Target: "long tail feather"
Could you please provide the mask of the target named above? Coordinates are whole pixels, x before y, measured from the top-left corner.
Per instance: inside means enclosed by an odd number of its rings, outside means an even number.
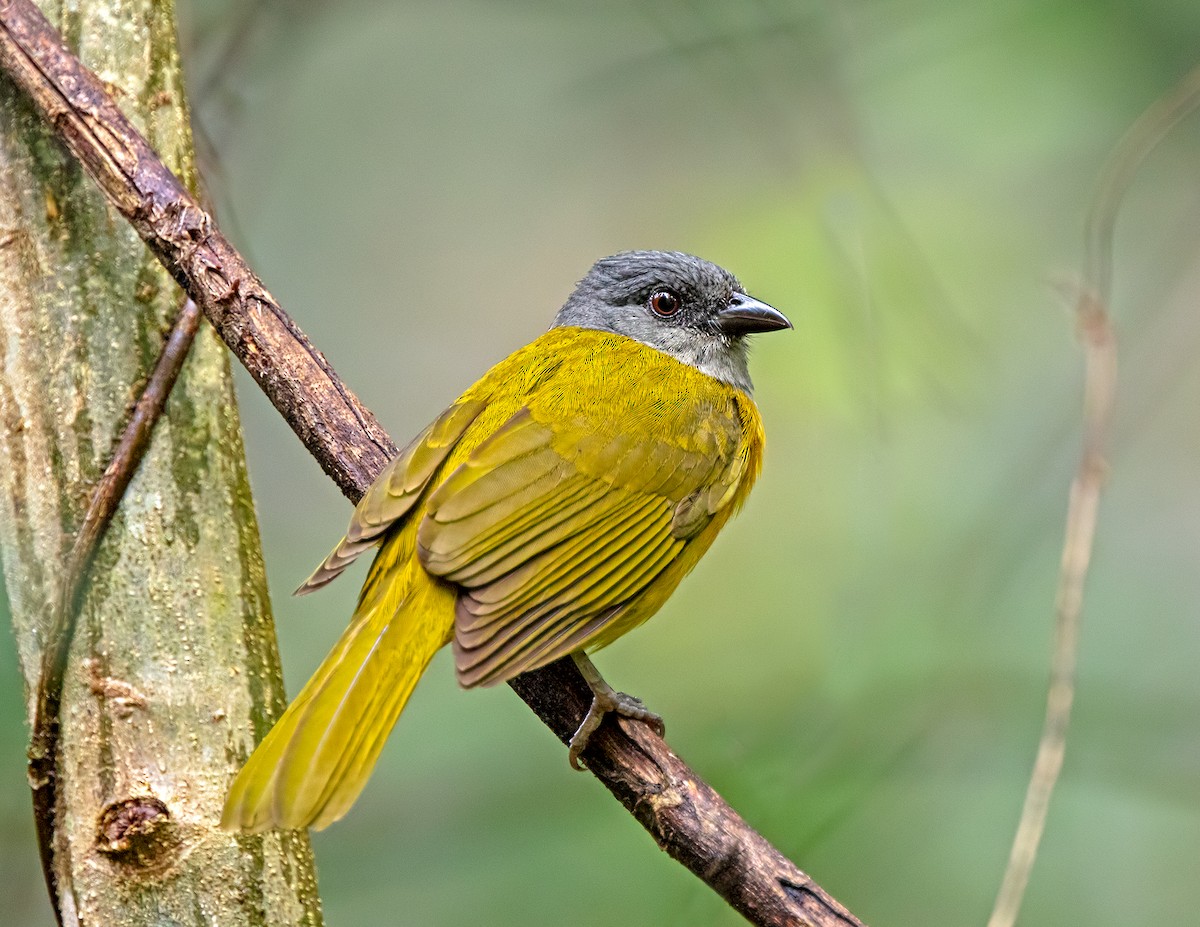
[[[244,766],[230,789],[221,823],[224,829],[252,833],[274,828],[324,827],[344,815],[362,790],[387,737],[433,654],[446,642],[452,620],[452,597],[423,578],[414,583],[401,580],[385,584],[386,593],[364,599],[341,639]]]

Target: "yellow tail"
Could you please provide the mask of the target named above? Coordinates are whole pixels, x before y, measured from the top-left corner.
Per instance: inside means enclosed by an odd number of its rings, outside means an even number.
[[[431,580],[413,563],[398,565],[393,561],[390,571],[404,568],[410,575],[372,584],[378,595],[364,595],[346,631],[301,692],[251,756],[229,790],[221,823],[226,830],[254,833],[273,828],[325,827],[345,815],[363,788],[386,739],[433,654],[446,642],[452,625],[453,597]]]

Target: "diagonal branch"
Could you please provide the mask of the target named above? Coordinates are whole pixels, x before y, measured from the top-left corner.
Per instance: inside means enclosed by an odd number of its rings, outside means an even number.
[[[323,468],[349,498],[357,500],[396,451],[394,443],[272,297],[202,207],[194,200],[117,108],[101,83],[75,58],[29,0],[0,0],[0,67],[21,88],[110,200],[195,302]],[[656,736],[641,725],[621,723],[602,727],[585,753],[589,768],[649,831],[661,847],[719,893],[734,908],[755,924],[845,927],[862,923],[754,830]],[[512,686],[561,740],[567,741],[584,716],[591,692],[569,659],[513,680]]]
[[[30,0],[0,1],[0,66],[28,96],[114,206],[126,218],[176,280],[186,290],[327,473],[347,496],[356,499],[397,450],[378,422],[339,379],[326,360],[284,312],[203,209],[122,114],[101,82],[74,57]]]

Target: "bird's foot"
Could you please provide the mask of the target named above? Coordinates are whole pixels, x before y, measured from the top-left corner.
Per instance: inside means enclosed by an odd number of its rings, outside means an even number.
[[[584,768],[580,758],[587,746],[593,733],[597,730],[606,715],[613,713],[645,723],[661,737],[665,732],[665,725],[661,716],[648,710],[640,699],[622,692],[615,691],[601,676],[589,659],[583,653],[575,653],[573,657],[594,696],[586,715],[569,742],[569,762],[573,769],[580,770]]]

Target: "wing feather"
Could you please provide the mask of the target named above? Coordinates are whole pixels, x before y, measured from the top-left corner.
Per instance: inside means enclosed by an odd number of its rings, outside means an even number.
[[[653,499],[639,499],[635,497],[625,508],[618,522],[594,521],[565,544],[546,552],[499,579],[475,589],[468,589],[463,598],[469,613],[481,623],[493,623],[511,618],[535,607],[553,607],[576,599],[600,579],[614,571],[622,571],[630,562],[630,547],[634,550],[647,542],[658,542],[662,534],[657,523],[662,519],[661,506]],[[467,629],[473,625],[459,621],[457,627]]]
[[[460,682],[467,687],[495,685],[526,671],[546,664],[585,645],[587,640],[600,633],[626,606],[618,605],[604,611],[588,615],[582,622],[576,615],[560,611],[549,618],[538,622],[527,622],[517,627],[512,637],[506,640],[502,659],[494,659],[467,664],[458,671]],[[460,656],[474,657],[461,646],[456,638],[454,642],[456,666]]]
[[[584,645],[620,617],[714,515],[710,502],[728,500],[741,475],[736,465],[742,425],[732,404],[724,415],[711,414],[672,440],[643,423],[632,435],[597,428],[595,422],[544,423],[524,408],[486,440],[430,494],[418,533],[418,556],[427,571],[459,586],[454,640],[458,678],[464,686],[491,685],[551,661]]]
[[[455,403],[402,450],[378,477],[356,506],[345,536],[311,576],[295,591],[295,595],[305,595],[329,583],[339,575],[359,556],[380,542],[384,534],[410,511],[441,464],[485,406],[484,401],[471,399]]]
[[[575,531],[574,518],[598,504],[605,489],[585,480],[575,477],[558,490],[552,490],[534,504],[489,528],[481,528],[478,534],[460,548],[451,560],[441,560],[441,568],[465,585],[480,585],[492,581],[512,569],[514,555],[521,551],[528,558],[562,541]],[[431,553],[430,562],[436,562]]]

